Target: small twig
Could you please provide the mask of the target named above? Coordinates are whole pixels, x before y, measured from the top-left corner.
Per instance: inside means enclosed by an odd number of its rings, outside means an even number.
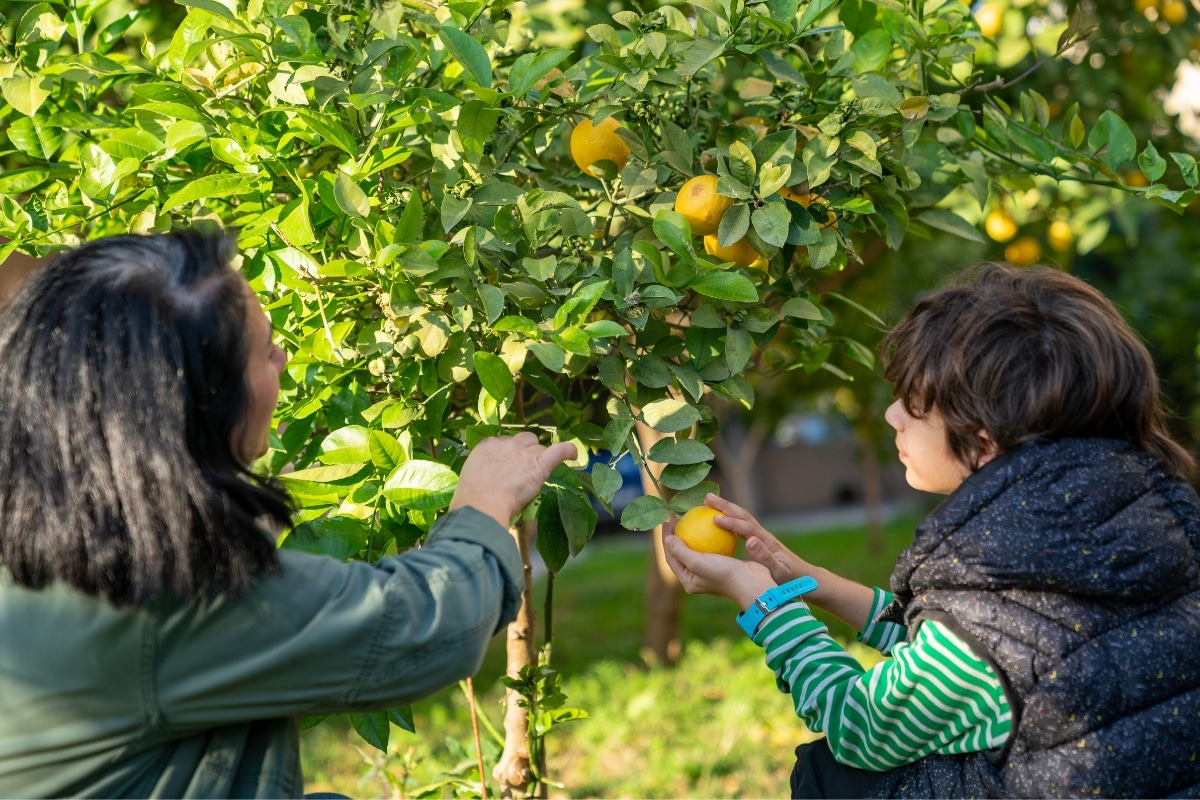
[[[485,767],[482,751],[480,730],[477,713],[475,696],[473,688],[473,680],[468,676],[465,680],[465,690],[469,707],[474,740],[477,752],[477,762],[480,780],[481,800],[488,800],[488,794]]]

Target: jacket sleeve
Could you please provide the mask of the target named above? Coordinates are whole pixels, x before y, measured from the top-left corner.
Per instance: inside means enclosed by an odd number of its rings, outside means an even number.
[[[488,516],[468,506],[445,515],[435,526],[423,547],[370,564],[282,551],[280,570],[262,576],[248,598],[237,602],[217,600],[165,611],[142,660],[148,669],[145,704],[152,722],[168,730],[184,731],[257,719],[384,709],[413,702],[476,672],[492,635],[516,616],[524,578],[513,537]]]

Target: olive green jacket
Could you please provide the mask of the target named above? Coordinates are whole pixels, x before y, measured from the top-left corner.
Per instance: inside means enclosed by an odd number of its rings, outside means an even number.
[[[465,507],[442,518],[422,548],[369,565],[281,550],[279,571],[262,575],[248,597],[235,603],[220,599],[188,604],[164,601],[141,609],[117,609],[104,601],[58,585],[37,593],[18,587],[0,570],[0,797],[54,796],[256,798],[300,797],[303,793],[297,722],[299,716],[386,709],[420,699],[477,671],[491,636],[515,617],[524,580],[513,537],[487,515]]]

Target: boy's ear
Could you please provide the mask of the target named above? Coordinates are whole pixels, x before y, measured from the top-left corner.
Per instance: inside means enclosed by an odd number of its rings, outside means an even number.
[[[996,445],[986,430],[981,428],[977,433],[979,444],[979,455],[977,463],[977,468],[981,467],[1000,454]]]

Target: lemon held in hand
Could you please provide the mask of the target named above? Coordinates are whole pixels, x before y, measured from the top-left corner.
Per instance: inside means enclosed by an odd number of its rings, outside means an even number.
[[[733,533],[717,526],[713,518],[721,513],[717,509],[704,505],[699,505],[686,512],[680,519],[673,533],[684,541],[691,549],[699,552],[712,553],[732,557],[736,551],[738,537]]]
[[[591,168],[594,163],[601,160],[607,160],[613,162],[618,170],[623,169],[632,151],[616,132],[622,125],[611,116],[604,119],[599,125],[595,125],[589,120],[584,120],[572,130],[570,140],[571,155],[581,170],[590,175],[595,176]]]
[[[717,232],[721,219],[725,212],[734,203],[733,198],[722,196],[716,190],[718,179],[715,175],[700,175],[690,179],[681,187],[674,205],[674,210],[687,219],[691,227],[693,235],[706,236]]]

